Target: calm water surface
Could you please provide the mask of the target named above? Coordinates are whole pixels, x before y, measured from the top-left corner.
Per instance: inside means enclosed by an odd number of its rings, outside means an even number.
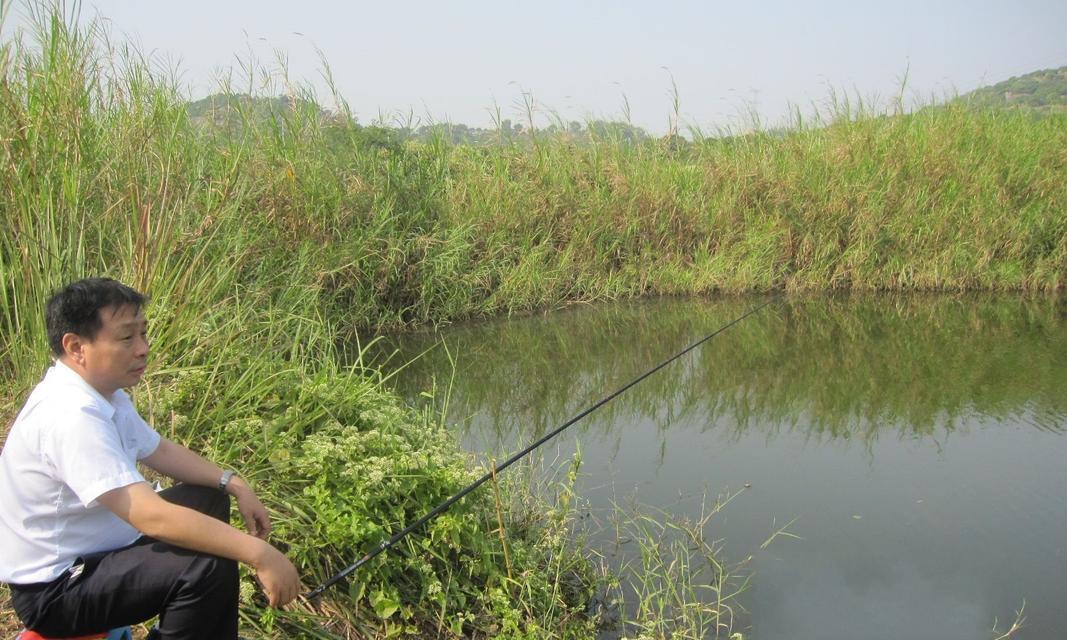
[[[990,638],[995,619],[1004,629],[1024,602],[1027,627],[1014,638],[1067,638],[1067,303],[1058,299],[997,296],[875,297],[791,298],[767,308],[652,377],[570,429],[547,454],[566,461],[580,444],[583,460],[578,490],[595,515],[609,513],[613,504],[635,500],[680,518],[699,516],[702,493],[742,493],[707,524],[707,537],[723,540],[725,558],[736,561],[751,556],[752,583],[740,600],[747,611],[739,620],[747,638],[760,640],[921,638],[968,640]],[[556,426],[654,364],[760,302],[757,298],[718,300],[656,300],[576,308],[547,315],[449,327],[443,331],[390,337],[397,364],[443,341],[395,378],[400,392],[417,402],[421,391],[453,385],[446,412],[470,450],[499,458]],[[788,530],[801,539],[779,538],[763,551],[760,546],[779,526],[796,519]],[[610,548],[606,533],[593,541]]]

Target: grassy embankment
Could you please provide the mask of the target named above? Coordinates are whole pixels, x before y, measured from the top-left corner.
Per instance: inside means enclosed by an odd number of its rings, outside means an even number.
[[[800,126],[793,132],[669,144],[532,136],[523,143],[480,148],[411,143],[321,112],[305,101],[265,119],[248,110],[219,128],[194,126],[173,83],[132,51],[113,46],[95,28],[74,29],[47,15],[33,43],[4,42],[0,51],[0,358],[5,416],[9,417],[46,362],[41,307],[50,290],[75,277],[107,273],[149,292],[155,360],[136,401],[163,433],[237,467],[258,486],[278,518],[278,532],[311,585],[475,476],[433,416],[411,412],[382,390],[378,371],[339,366],[334,344],[354,331],[557,306],[571,302],[650,294],[696,294],[773,289],[1052,289],[1062,286],[1066,274],[1067,132],[1063,115],[1044,119],[952,106],[889,119],[837,106],[829,126]],[[517,509],[505,518],[505,556],[493,492],[484,491],[465,503],[325,602],[326,624],[306,605],[276,621],[246,601],[248,623],[265,635],[296,627],[372,635],[408,631],[478,635],[587,635],[585,607],[591,570],[570,545],[571,509],[557,508],[547,518]],[[501,500],[521,506],[525,488],[504,486]]]
[[[4,43],[0,56],[0,208],[4,230],[0,246],[0,346],[5,424],[47,362],[41,312],[45,296],[62,282],[90,274],[110,274],[152,294],[150,330],[155,356],[146,381],[135,390],[136,403],[164,435],[188,444],[248,477],[274,512],[277,535],[311,587],[478,476],[434,416],[408,409],[382,388],[377,371],[340,365],[333,345],[348,317],[329,317],[322,296],[349,260],[321,271],[323,234],[334,224],[323,217],[323,203],[311,193],[302,220],[279,195],[273,177],[306,142],[264,123],[228,138],[191,128],[180,96],[132,53],[116,55],[94,29],[71,30],[60,20],[47,17],[33,43]],[[593,577],[590,565],[572,549],[571,508],[534,516],[505,485],[499,499],[515,503],[504,521],[490,489],[478,492],[330,594],[317,612],[304,602],[283,616],[257,607],[252,579],[243,579],[245,632],[257,637],[454,636],[590,636],[585,607]],[[370,163],[377,150],[359,147]]]

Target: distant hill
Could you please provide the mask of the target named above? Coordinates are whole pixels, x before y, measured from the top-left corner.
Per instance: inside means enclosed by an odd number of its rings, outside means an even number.
[[[324,108],[309,99],[287,95],[269,97],[219,93],[186,103],[186,109],[193,125],[207,129],[216,129],[237,133],[247,124],[254,129],[265,123],[270,123],[285,132],[291,124],[299,125],[315,121],[322,125],[327,145],[349,144],[354,141],[368,146],[394,148],[410,135],[408,131],[373,125],[364,127],[354,121],[348,122],[342,114]],[[341,129],[330,125],[347,125]]]
[[[1055,112],[1067,112],[1067,66],[1058,68],[1042,70],[1011,78],[991,86],[983,87],[963,95],[959,99],[981,106],[998,108],[1003,107],[1014,107],[1046,113]]]
[[[276,97],[255,97],[244,94],[232,94],[218,93],[186,104],[187,111],[193,123],[225,125],[239,119],[242,111],[249,117],[266,119],[271,116],[277,116],[300,109],[309,109],[323,117],[330,117],[329,113],[311,101],[286,95],[280,95]]]

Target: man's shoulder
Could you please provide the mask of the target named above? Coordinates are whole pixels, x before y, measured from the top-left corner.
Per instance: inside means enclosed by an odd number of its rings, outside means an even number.
[[[20,410],[10,430],[4,449],[5,458],[10,462],[14,460],[50,459],[48,452],[54,450],[58,444],[70,444],[82,425],[91,420],[95,410],[93,400],[75,390],[62,389],[51,381],[44,380],[34,388]]]
[[[123,389],[118,389],[112,396],[111,403],[116,411],[137,411],[132,399],[130,395]]]
[[[68,383],[62,380],[50,380],[46,379],[37,385],[30,395],[16,419],[15,424],[38,430],[62,429],[81,424],[87,421],[108,420],[112,410],[86,390],[77,385]]]

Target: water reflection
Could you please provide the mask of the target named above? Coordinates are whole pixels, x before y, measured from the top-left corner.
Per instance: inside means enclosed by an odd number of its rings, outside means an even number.
[[[1067,627],[1067,544],[1066,426],[1067,422],[1067,308],[1061,300],[1008,295],[791,297],[767,308],[641,383],[581,422],[550,447],[564,459],[581,443],[584,459],[581,495],[601,513],[629,496],[682,517],[695,517],[704,487],[715,493],[752,485],[711,524],[708,539],[722,539],[732,560],[755,553],[753,587],[745,596],[747,639],[936,637],[941,640],[987,638],[994,619],[1009,620],[1025,599],[1028,625],[1021,638],[1059,638]],[[729,299],[712,301],[659,300],[570,309],[556,314],[452,327],[441,333],[390,338],[398,363],[444,339],[449,349],[433,348],[396,377],[399,391],[416,402],[422,390],[452,386],[447,413],[471,450],[500,456],[543,434],[676,351],[756,305],[759,299]],[[800,537],[759,552],[759,545],[776,527],[795,518]]]
[[[866,443],[888,433],[901,437],[944,435],[962,427],[961,418],[980,414],[1001,419],[1013,417],[1038,428],[1063,433],[1067,402],[1067,368],[1062,367],[1067,351],[1067,332],[1063,331],[1064,304],[1056,300],[969,295],[949,297],[847,297],[791,298],[767,308],[627,392],[575,427],[587,433],[615,433],[619,418],[649,420],[665,431],[696,418],[705,428],[726,423],[732,431],[760,430],[768,436],[803,426],[808,438],[855,440]],[[468,441],[490,449],[541,435],[674,352],[753,307],[755,300],[735,298],[717,301],[663,300],[614,304],[591,310],[580,308],[545,316],[449,328],[445,334],[412,334],[383,341],[382,348],[400,348],[394,363],[431,349],[398,378],[399,391],[412,398],[435,384],[452,384],[449,416],[461,422],[477,413]],[[448,347],[431,348],[443,339]]]

